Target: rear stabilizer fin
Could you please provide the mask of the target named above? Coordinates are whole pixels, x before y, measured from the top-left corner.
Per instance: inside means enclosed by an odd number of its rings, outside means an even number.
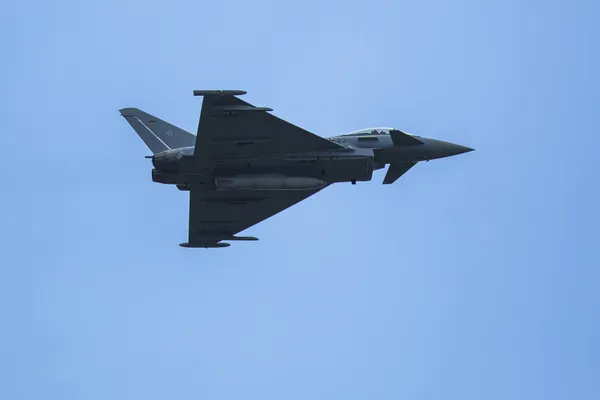
[[[119,110],[122,115],[154,154],[166,150],[192,146],[195,144],[196,136],[163,120],[136,108],[124,108]]]

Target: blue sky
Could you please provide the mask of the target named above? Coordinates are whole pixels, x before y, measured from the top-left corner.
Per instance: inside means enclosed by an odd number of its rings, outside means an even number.
[[[8,2],[0,14],[3,129],[0,210],[0,398],[7,399],[365,399],[534,399],[600,399],[599,248],[599,117],[598,5],[591,1],[423,1],[317,2],[243,1],[217,2],[98,1]],[[138,107],[195,133],[201,101],[191,95],[193,89],[247,89],[246,101],[274,108],[275,114],[324,137],[381,124],[477,148],[477,152],[419,165],[392,186],[382,186],[383,171],[368,183],[336,185],[248,231],[262,240],[211,251],[183,249],[176,245],[187,238],[188,195],[151,182],[147,149],[117,111],[124,106]]]

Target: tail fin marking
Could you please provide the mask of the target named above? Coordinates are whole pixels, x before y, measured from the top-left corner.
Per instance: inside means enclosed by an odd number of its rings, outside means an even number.
[[[124,108],[119,111],[144,142],[155,154],[162,151],[177,148],[195,146],[196,136],[167,122],[136,108]]]

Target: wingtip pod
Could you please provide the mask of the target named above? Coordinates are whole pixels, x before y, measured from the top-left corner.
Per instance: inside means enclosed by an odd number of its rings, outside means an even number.
[[[187,248],[221,248],[228,247],[232,244],[228,243],[217,243],[205,244],[185,243],[181,243],[179,246]]]
[[[236,236],[232,235],[230,236],[206,236],[206,239],[220,241],[220,240],[235,241],[256,241],[260,240],[256,237],[250,236]]]
[[[194,96],[229,96],[227,95],[235,96],[240,95],[244,95],[248,92],[241,90],[194,90],[193,92]]]

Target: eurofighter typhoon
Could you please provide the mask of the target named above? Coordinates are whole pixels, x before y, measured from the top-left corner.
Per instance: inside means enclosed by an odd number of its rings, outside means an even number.
[[[451,143],[408,134],[394,128],[371,128],[328,138],[323,138],[270,114],[271,108],[254,106],[236,97],[247,93],[239,90],[195,90],[194,95],[204,97],[196,136],[136,108],[124,108],[119,111],[153,153],[152,181],[175,185],[179,189],[190,193],[188,242],[179,244],[184,247],[215,248],[231,246],[228,241],[259,240],[250,236],[235,236],[240,232],[278,213],[335,183],[372,180],[373,171],[389,166],[382,184],[392,184],[420,161],[426,161],[466,153],[474,149]]]

